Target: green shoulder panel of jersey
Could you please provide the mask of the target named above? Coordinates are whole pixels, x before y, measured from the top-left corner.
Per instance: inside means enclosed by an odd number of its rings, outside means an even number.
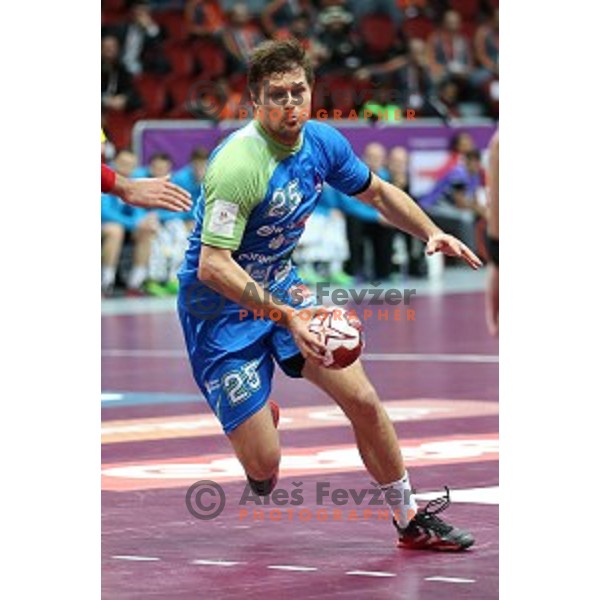
[[[236,133],[217,154],[211,162],[207,170],[204,183],[205,189],[205,208],[202,235],[202,242],[212,246],[234,250],[240,246],[246,224],[253,208],[259,204],[265,197],[270,179],[278,163],[269,146],[251,123]]]

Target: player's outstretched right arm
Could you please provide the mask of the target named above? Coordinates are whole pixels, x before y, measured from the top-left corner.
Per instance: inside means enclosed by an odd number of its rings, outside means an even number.
[[[426,242],[426,252],[431,255],[437,252],[462,259],[474,269],[478,269],[482,264],[480,260],[464,243],[452,236],[445,233],[437,227],[412,198],[400,189],[372,174],[371,182],[368,188],[356,196],[361,200],[373,206],[390,222],[400,229],[409,233]]]

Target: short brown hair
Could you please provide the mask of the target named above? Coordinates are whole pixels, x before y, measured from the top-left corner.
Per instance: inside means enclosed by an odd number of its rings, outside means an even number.
[[[267,41],[259,45],[253,52],[250,58],[248,80],[250,90],[253,95],[258,95],[263,79],[277,73],[286,73],[299,67],[303,68],[308,85],[312,85],[314,81],[314,73],[310,60],[301,44],[294,38],[281,41]]]

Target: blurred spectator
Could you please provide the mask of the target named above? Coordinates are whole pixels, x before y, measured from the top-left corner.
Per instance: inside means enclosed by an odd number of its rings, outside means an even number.
[[[396,89],[400,92],[400,103],[404,110],[413,109],[417,116],[430,116],[435,113],[431,108],[429,100],[433,91],[433,86],[431,74],[427,61],[426,46],[422,40],[415,38],[409,41],[409,53],[407,62],[393,74]]]
[[[407,192],[409,191],[408,178],[408,153],[405,147],[399,146],[395,146],[389,151],[388,164],[387,168],[391,183],[402,190]]]
[[[209,151],[203,147],[199,147],[194,149],[190,156],[190,163],[179,170],[172,176],[172,181],[190,193],[195,203],[200,193],[203,180],[205,175],[206,167],[209,155]]]
[[[442,229],[457,237],[471,248],[476,248],[476,223],[478,219],[485,219],[486,210],[485,205],[479,202],[483,185],[481,166],[481,158],[479,150],[473,149],[466,153],[464,165],[461,161],[437,182],[432,191],[421,198],[419,202],[422,207]]]
[[[153,20],[150,6],[146,0],[134,0],[130,4],[129,20],[114,28],[114,34],[119,38],[123,51],[123,62],[128,71],[133,75],[137,75],[143,72],[163,74],[168,72],[169,65],[164,53],[162,45],[163,34],[158,24]]]
[[[138,109],[142,103],[135,89],[131,75],[126,70],[120,60],[119,53],[119,43],[117,38],[113,36],[104,36],[101,42],[101,85],[102,107],[108,109],[120,111]]]
[[[477,28],[474,38],[474,50],[475,58],[478,64],[478,68],[474,73],[474,77],[478,83],[482,83],[487,80],[492,79],[497,79],[499,74],[499,11],[495,8],[492,19],[488,22],[484,23]]]
[[[343,201],[341,192],[325,184],[320,198],[312,214],[307,221],[305,228],[294,255],[295,262],[299,265],[302,278],[310,285],[322,280],[326,280],[339,285],[349,285],[354,280],[343,271],[343,263],[349,258],[349,253],[344,214],[339,208]]]
[[[455,80],[451,79],[447,79],[440,84],[437,95],[439,101],[443,108],[443,114],[450,118],[456,118],[460,116],[460,113],[458,104],[460,93],[460,89]]]
[[[313,29],[311,26],[311,19],[309,13],[303,12],[294,16],[287,30],[282,30],[277,37],[281,39],[292,37],[298,40],[303,47],[307,52],[311,60],[314,69],[317,69],[327,56],[327,52],[323,45],[317,41],[313,34]]]
[[[293,22],[298,16],[303,15],[307,18],[308,28],[312,28],[315,11],[311,1],[309,0],[271,0],[262,13],[261,20],[264,31],[272,38],[285,37],[289,34]]]
[[[358,22],[367,15],[375,13],[384,14],[392,20],[396,26],[402,22],[402,13],[400,9],[398,0],[348,0],[347,4],[348,8],[353,14]]]
[[[225,24],[225,18],[219,2],[219,0],[187,0],[184,15],[189,35],[201,37],[214,37],[221,33]]]
[[[376,209],[353,198],[344,196],[340,206],[347,217],[347,227],[350,256],[346,271],[353,276],[371,278],[376,281],[386,281],[392,273],[393,237],[394,230],[385,224],[385,220]],[[372,172],[376,174],[386,181],[390,178],[389,172],[385,169],[386,151],[380,143],[371,143],[366,146],[363,155],[363,159]],[[367,242],[371,248],[373,260],[370,266],[365,264],[365,252]]]
[[[128,275],[126,294],[130,296],[140,296],[144,295],[142,288],[147,276],[152,241],[155,237],[159,227],[157,213],[141,208],[128,205],[115,195],[101,194],[102,249],[102,278],[101,282],[103,294],[111,295],[114,287],[116,272],[124,240],[126,236],[131,238],[134,244],[133,255],[133,265]],[[118,153],[113,166],[118,174],[128,178],[132,175],[136,165],[136,157],[131,151],[123,150]]]
[[[253,18],[259,18],[267,6],[270,0],[245,0],[244,3]],[[235,4],[239,3],[240,0],[219,0],[222,10],[227,13],[231,11]]]
[[[321,11],[318,22],[320,29],[317,40],[323,49],[323,56],[319,73],[323,74],[342,69],[353,70],[360,66],[360,56],[359,45],[352,31],[352,26],[354,19],[352,14],[340,7],[334,6]]]
[[[479,65],[472,75],[473,85],[477,88],[477,92],[481,95],[490,115],[497,118],[499,111],[499,86],[498,82],[499,76],[499,10],[495,9],[491,21],[480,26],[475,33],[474,43],[475,57]]]
[[[228,73],[233,74],[239,72],[245,72],[251,52],[265,39],[261,31],[258,27],[252,20],[250,13],[246,5],[241,2],[237,2],[231,10],[229,16],[230,24],[225,28],[224,35],[224,43],[228,53]]]
[[[449,9],[444,15],[442,27],[431,34],[428,42],[429,60],[434,81],[440,84],[448,80],[454,81],[463,95],[467,88],[472,67],[472,57],[468,39],[461,32],[461,17],[459,13]]]
[[[187,243],[187,237],[193,224],[193,214],[189,213],[177,213],[164,210],[160,210],[157,214],[159,225],[156,236],[152,242],[149,261],[148,280],[145,285],[145,290],[149,295],[160,297],[177,294],[178,284],[176,275],[183,259]],[[156,153],[150,158],[149,165],[136,170],[135,177],[163,177],[172,173],[172,159],[167,153]]]
[[[441,167],[431,170],[423,169],[420,173],[421,176],[431,178],[437,182],[439,180],[450,171],[459,164],[464,164],[466,154],[471,150],[475,149],[475,145],[472,137],[468,132],[462,131],[453,135],[450,140],[448,149],[449,153],[447,160],[443,163]]]
[[[409,156],[406,148],[399,146],[395,146],[390,150],[388,160],[388,170],[390,178],[390,183],[410,195],[410,191],[408,161]],[[427,267],[424,252],[424,245],[422,241],[405,232],[396,231],[393,236],[402,238],[404,246],[406,250],[407,266],[407,271],[408,275],[418,277],[424,276],[427,271]]]
[[[379,85],[373,92],[372,98],[365,103],[360,111],[360,116],[364,119],[374,121],[382,121],[392,123],[396,123],[402,120],[406,116],[403,112],[401,106],[393,101],[392,97],[397,93],[386,85]]]

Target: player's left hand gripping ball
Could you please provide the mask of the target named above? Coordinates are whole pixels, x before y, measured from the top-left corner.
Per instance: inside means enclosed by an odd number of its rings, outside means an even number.
[[[309,324],[309,331],[319,338],[326,348],[323,360],[323,366],[332,369],[341,369],[349,366],[355,362],[361,354],[364,347],[364,339],[363,326],[359,318],[354,314],[340,308],[331,308],[317,312]]]

